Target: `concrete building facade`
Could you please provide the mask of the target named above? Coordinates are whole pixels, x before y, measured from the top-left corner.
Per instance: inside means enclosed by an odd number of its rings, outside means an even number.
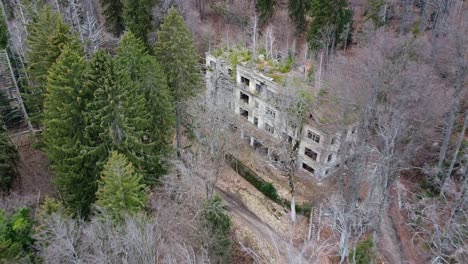
[[[291,143],[295,142],[299,144],[297,164],[302,172],[318,179],[322,179],[333,173],[341,164],[338,153],[340,145],[340,134],[333,130],[321,128],[312,115],[304,125],[301,135],[286,125],[285,114],[272,103],[273,99],[280,94],[280,89],[285,89],[270,78],[255,70],[241,65],[231,65],[223,60],[219,59],[208,53],[206,57],[206,67],[207,95],[212,96],[215,89],[218,93],[222,92],[223,103],[234,115],[231,122],[234,127],[239,128],[239,137],[257,150],[264,153],[273,163],[277,158],[278,146],[287,141]],[[353,140],[353,135],[348,131],[345,140]],[[219,86],[219,78],[224,78],[226,85]]]

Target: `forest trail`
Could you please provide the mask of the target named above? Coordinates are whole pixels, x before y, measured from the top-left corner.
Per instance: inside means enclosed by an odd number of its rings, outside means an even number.
[[[385,212],[383,217],[379,228],[381,236],[380,239],[379,244],[380,251],[386,262],[390,264],[396,264],[405,263],[400,253],[399,241],[396,236],[396,230],[394,224],[392,220],[389,216],[387,212]]]
[[[226,203],[228,207],[228,211],[237,216],[246,224],[248,225],[249,229],[257,233],[261,237],[275,244],[278,251],[279,255],[285,259],[289,259],[292,255],[294,257],[294,261],[290,263],[308,263],[306,259],[302,255],[301,251],[296,247],[278,235],[273,228],[263,221],[246,207],[243,202],[234,195],[219,188],[216,188],[217,191],[221,196]]]

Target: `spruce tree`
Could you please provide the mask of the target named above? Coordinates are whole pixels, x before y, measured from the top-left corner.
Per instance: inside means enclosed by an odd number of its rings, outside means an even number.
[[[0,7],[0,45],[0,49],[4,49],[7,47],[8,41],[8,27],[6,21],[6,19],[3,14],[4,14],[3,10],[1,10],[4,7]]]
[[[54,64],[61,53],[64,47],[73,43],[77,44],[76,38],[69,34],[70,28],[63,20],[62,16],[51,9],[47,4],[33,19],[32,23],[28,27],[29,34],[27,38],[27,44],[28,48],[26,54],[28,63],[27,70],[29,78],[33,86],[26,87],[25,102],[32,120],[36,123],[41,123],[41,115],[43,111],[45,91],[45,86],[48,70]]]
[[[19,158],[17,150],[15,146],[11,141],[8,135],[5,125],[0,115],[0,192],[4,191],[8,191],[10,189],[15,177],[17,173],[16,168],[16,164]]]
[[[165,18],[160,30],[158,32],[158,39],[154,49],[158,61],[163,62],[162,66],[167,78],[169,89],[174,101],[176,113],[176,124],[177,150],[179,154],[181,146],[181,136],[182,104],[185,100],[194,96],[201,90],[201,77],[197,61],[197,57],[191,36],[189,31],[185,24],[183,19],[174,8],[171,8]]]
[[[134,214],[143,211],[144,208],[148,199],[148,196],[145,185],[141,182],[143,181],[143,176],[137,173],[133,165],[125,156],[115,151],[111,153],[111,154],[107,162],[104,166],[99,182],[99,186],[96,194],[97,198],[96,205],[103,209],[115,219],[120,219],[127,214]]]
[[[150,56],[146,50],[143,42],[135,37],[130,31],[122,38],[116,59],[116,65],[118,73],[121,78],[124,89],[133,91],[136,96],[143,96],[144,100],[142,113],[146,114],[147,118],[140,128],[144,133],[140,150],[144,151],[139,156],[141,161],[131,160],[145,170],[145,179],[148,184],[153,184],[158,177],[166,172],[166,164],[162,161],[170,152],[170,140],[173,133],[174,117],[173,108],[165,77],[160,66],[154,58]],[[135,112],[129,112],[129,117],[133,119],[139,117],[131,115]]]
[[[309,46],[313,48],[319,48],[321,44],[319,44],[322,37],[322,31],[326,29],[326,27],[333,27],[334,45],[348,41],[351,30],[353,14],[349,8],[346,0],[332,0],[328,1],[314,0],[312,2],[311,13],[313,20],[308,33],[308,38]]]
[[[83,166],[85,153],[82,146],[84,125],[85,122],[83,114],[89,93],[84,90],[83,81],[83,74],[86,64],[79,50],[66,46],[55,64],[49,69],[46,88],[47,92],[44,104],[44,124],[46,129],[43,133],[44,141],[51,166],[56,177],[55,180],[59,190],[67,205],[74,209],[77,213],[86,215],[89,211],[89,207],[94,201],[96,189],[96,178],[86,170],[87,166]]]
[[[120,0],[101,0],[101,3],[104,10],[103,13],[105,17],[106,21],[106,28],[116,36],[118,36],[122,33],[124,29],[123,10],[123,2]]]
[[[132,32],[139,38],[146,43],[147,39],[147,34],[151,31],[152,27],[152,18],[151,11],[152,13],[153,0],[123,0],[124,5],[123,14],[125,25],[127,30]]]
[[[301,33],[302,32],[306,29],[306,17],[311,7],[311,1],[313,0],[289,0],[288,3],[288,11],[289,15],[296,25],[297,30]]]
[[[262,23],[265,23],[267,19],[268,19],[273,15],[277,0],[256,0],[256,9],[260,14]]]

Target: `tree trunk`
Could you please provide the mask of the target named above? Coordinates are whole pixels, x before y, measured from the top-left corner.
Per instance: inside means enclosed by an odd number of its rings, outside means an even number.
[[[296,211],[295,204],[296,206],[295,201],[294,192],[292,192],[291,199],[291,220],[293,223],[296,222]]]
[[[177,156],[180,157],[181,157],[181,120],[180,107],[178,102],[175,109],[176,111],[176,148]]]
[[[455,97],[455,102],[453,103],[452,108],[448,116],[448,121],[447,119],[446,127],[444,132],[444,136],[439,155],[439,159],[438,163],[437,168],[438,173],[443,173],[443,169],[442,167],[445,160],[450,140],[453,130],[453,126],[455,122],[456,116],[457,111],[458,113],[459,103],[459,99]]]
[[[460,149],[462,145],[463,140],[465,136],[466,128],[468,124],[468,114],[466,114],[464,120],[464,122],[462,130],[459,137],[455,151],[455,152],[453,155],[452,162],[451,160],[450,166],[444,179],[441,186],[441,193],[443,196],[444,192],[444,186],[446,182],[450,177],[456,162]]]

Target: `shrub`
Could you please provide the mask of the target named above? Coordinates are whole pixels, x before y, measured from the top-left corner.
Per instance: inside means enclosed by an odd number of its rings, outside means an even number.
[[[21,208],[14,214],[8,215],[2,210],[0,210],[0,263],[8,263],[27,258],[30,254],[32,249],[31,245],[33,241],[31,235],[33,223],[30,217],[30,211],[26,208]]]
[[[261,192],[267,197],[278,204],[289,209],[291,205],[290,201],[279,196],[276,189],[272,183],[267,182],[260,177],[245,165],[230,154],[226,154],[226,159],[230,166],[240,175],[257,189]],[[297,203],[295,207],[297,213],[308,217],[310,214],[312,206],[306,203],[300,204]]]
[[[357,244],[355,250],[351,251],[351,252],[349,256],[349,261],[351,264],[354,256],[355,259],[355,263],[358,264],[366,264],[373,263],[375,258],[375,257],[372,251],[373,245],[373,243],[371,239],[367,239]]]
[[[272,183],[266,182],[261,185],[260,190],[262,193],[271,199],[275,201],[278,199],[278,196],[276,188],[274,187]]]
[[[221,198],[217,195],[216,195],[208,201],[205,205],[203,213],[203,220],[204,218],[205,227],[209,229],[215,239],[214,243],[210,244],[209,250],[214,257],[219,260],[219,263],[229,263],[231,258],[231,241],[229,237],[231,226],[231,221],[230,217],[226,212],[226,207],[223,203]]]

